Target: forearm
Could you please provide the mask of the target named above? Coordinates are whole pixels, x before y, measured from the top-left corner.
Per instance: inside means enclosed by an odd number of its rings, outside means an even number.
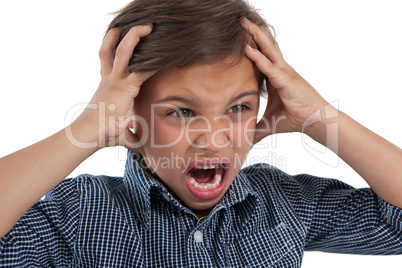
[[[0,237],[4,236],[15,224],[29,208],[39,200],[44,195],[56,186],[83,161],[97,150],[97,147],[87,148],[81,148],[75,144],[67,137],[64,129],[57,133],[35,144],[0,159]],[[90,133],[78,124],[72,126],[71,130],[76,134],[75,140],[80,140],[84,141],[95,140],[97,133]]]
[[[122,145],[129,149],[141,151],[138,137],[129,129],[133,118],[134,99],[138,94],[142,84],[150,77],[156,73],[155,71],[137,73],[128,71],[127,67],[133,55],[133,51],[140,39],[150,34],[154,26],[149,24],[132,27],[119,44],[120,28],[110,29],[104,39],[99,53],[101,61],[101,72],[102,80],[88,107],[71,126],[38,143],[0,159],[0,237],[4,236],[30,207],[49,191],[57,185],[83,161],[101,147]],[[121,53],[115,53],[117,44]]]
[[[242,26],[252,37],[260,49],[255,49],[249,46],[245,50],[246,56],[255,63],[258,68],[268,79],[267,87],[269,96],[269,101],[262,120],[257,124],[255,142],[259,141],[269,134],[301,131],[333,151],[362,176],[376,193],[385,200],[394,205],[402,208],[402,153],[400,149],[359,124],[349,117],[327,104],[324,98],[285,61],[276,41],[272,43],[272,36],[255,24],[246,19],[241,19]],[[315,111],[322,107],[321,115]],[[332,128],[338,126],[338,133]],[[282,119],[276,121],[277,117]],[[337,138],[334,134],[338,134]]]
[[[402,164],[402,150],[358,123],[344,113],[339,112],[338,116],[333,118],[328,121],[321,121],[308,128],[306,132],[309,136],[335,152],[363,178],[378,195],[386,201],[398,207],[402,208]],[[329,142],[327,130],[328,132],[327,124],[337,124],[338,130],[338,138]],[[337,112],[332,106],[327,112]]]

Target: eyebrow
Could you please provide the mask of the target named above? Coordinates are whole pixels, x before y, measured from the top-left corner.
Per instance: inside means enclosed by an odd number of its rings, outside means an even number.
[[[258,97],[259,97],[259,91],[251,90],[249,91],[247,91],[234,96],[232,99],[230,99],[229,103],[232,103],[246,96],[255,95]]]
[[[195,105],[196,103],[193,99],[187,98],[180,96],[176,96],[172,95],[174,96],[169,96],[165,98],[161,99],[156,102],[156,104],[167,102],[174,101],[180,102],[192,105]],[[253,95],[259,96],[259,92],[254,90],[250,90],[250,91],[243,92],[237,95],[236,95],[230,99],[229,103],[232,103],[246,96]]]

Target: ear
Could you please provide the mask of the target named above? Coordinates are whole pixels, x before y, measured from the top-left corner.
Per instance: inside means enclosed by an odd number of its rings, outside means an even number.
[[[145,154],[143,147],[144,137],[138,136],[137,133],[139,133],[146,136],[145,139],[147,138],[148,134],[149,133],[143,133],[147,131],[142,129],[142,124],[140,124],[144,122],[138,122],[138,117],[133,115],[132,118],[128,124],[125,133],[125,143],[124,143],[126,148],[136,153],[139,153],[143,155]]]
[[[126,129],[125,138],[125,147],[135,153],[140,153],[138,154],[144,155],[145,153],[145,151],[144,151],[142,142],[135,133],[131,131],[132,130],[128,128]]]

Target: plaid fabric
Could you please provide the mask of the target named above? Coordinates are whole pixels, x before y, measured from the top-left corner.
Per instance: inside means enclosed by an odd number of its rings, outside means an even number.
[[[0,240],[0,267],[207,267],[300,267],[304,250],[317,250],[329,252],[367,254],[402,254],[402,211],[384,201],[369,189],[355,189],[339,181],[304,175],[291,176],[266,164],[260,164],[245,168],[239,173],[226,194],[207,218],[200,220],[188,209],[182,206],[161,184],[150,177],[138,164],[139,155],[129,153],[124,178],[85,175],[65,180],[29,210],[8,234]]]

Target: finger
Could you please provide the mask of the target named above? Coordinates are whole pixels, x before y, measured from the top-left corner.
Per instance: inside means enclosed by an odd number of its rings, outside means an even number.
[[[129,79],[128,83],[132,86],[135,87],[140,88],[142,84],[156,73],[158,71],[151,71],[147,72],[135,73],[136,72],[131,73],[127,79]]]
[[[251,22],[247,18],[243,18],[241,21],[243,28],[251,35],[263,54],[273,63],[283,60],[283,57],[278,45],[272,36],[268,31],[262,29],[262,28]]]
[[[153,26],[151,23],[146,25],[142,25],[131,28],[129,32],[125,36],[118,46],[116,50],[114,62],[113,67],[113,71],[117,74],[124,74],[128,72],[127,69],[129,62],[133,55],[134,48],[136,47],[140,40],[142,38],[148,35],[152,32]]]
[[[103,77],[111,73],[113,66],[114,56],[118,40],[120,33],[120,29],[118,28],[114,28],[110,30],[109,30],[104,39],[100,48],[99,52],[99,56],[101,64],[101,76]]]
[[[272,77],[274,70],[275,72],[275,67],[271,61],[258,50],[251,47],[252,46],[247,46],[245,50],[245,55],[256,64],[257,68],[268,77],[268,79]]]

